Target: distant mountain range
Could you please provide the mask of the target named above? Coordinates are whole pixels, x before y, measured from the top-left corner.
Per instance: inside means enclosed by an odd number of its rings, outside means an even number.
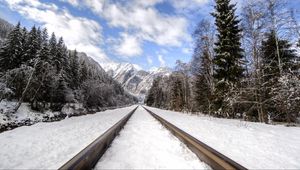
[[[115,66],[110,68],[106,68],[107,73],[111,76],[112,76],[114,80],[118,81],[124,88],[126,90],[133,95],[139,98],[140,101],[143,101],[148,91],[151,87],[154,79],[159,76],[169,76],[172,72],[171,68],[165,67],[161,67],[150,71],[146,71],[142,70],[137,66],[133,64],[127,63],[120,63]]]

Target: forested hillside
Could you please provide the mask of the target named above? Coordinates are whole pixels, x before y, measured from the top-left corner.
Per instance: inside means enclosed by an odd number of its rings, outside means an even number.
[[[4,40],[8,34],[13,28],[13,25],[4,20],[0,18],[0,46],[1,44]]]
[[[68,50],[62,37],[58,38],[53,32],[49,37],[47,30],[34,26],[29,31],[18,23],[7,36],[0,49],[0,100],[11,101],[16,102],[16,106],[5,114],[14,114],[23,102],[30,103],[31,108],[37,111],[43,112],[47,110],[56,111],[60,111],[68,103],[76,103],[83,104],[84,108],[96,111],[103,107],[120,106],[131,104],[136,102],[135,98],[124,91],[120,84],[107,75],[98,63],[83,53],[79,53],[75,50],[72,51]],[[7,26],[1,26],[1,34],[5,35]]]
[[[294,15],[295,9],[288,9],[283,1],[277,0],[255,1],[251,0],[244,4],[240,13],[236,12],[236,4],[228,0],[216,0],[212,15],[216,21],[213,23],[208,19],[203,19],[198,25],[193,35],[195,42],[194,54],[191,62],[185,65],[184,69],[179,69],[168,78],[157,78],[149,92],[146,101],[147,105],[179,111],[187,111],[200,112],[214,116],[230,118],[242,118],[246,120],[270,123],[274,121],[294,122],[299,121],[300,103],[300,65],[299,60],[300,32],[300,28]],[[178,64],[182,66],[184,63]]]

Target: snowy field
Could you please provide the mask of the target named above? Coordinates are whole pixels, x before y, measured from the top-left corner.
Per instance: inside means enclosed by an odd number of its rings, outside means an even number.
[[[113,110],[109,110],[90,115],[86,115],[78,117],[71,117],[58,122],[46,123],[38,123],[34,125],[20,127],[13,130],[4,132],[0,134],[0,169],[57,169],[74,156],[99,136],[128,113],[137,106],[132,106],[130,107]]]
[[[129,120],[120,134],[113,142],[111,147],[106,152],[97,164],[95,169],[208,169],[207,165],[200,161],[195,154],[191,151],[175,137],[147,112],[140,106]]]
[[[212,147],[223,154],[236,161],[247,168],[252,169],[300,169],[300,127],[287,127],[280,125],[269,125],[258,123],[246,122],[237,120],[221,119],[204,116],[191,115],[148,107],[148,108],[157,114],[198,139]]]

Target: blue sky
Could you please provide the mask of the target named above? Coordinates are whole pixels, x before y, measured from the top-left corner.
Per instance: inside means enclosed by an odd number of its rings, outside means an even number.
[[[109,67],[115,63],[128,62],[135,64],[146,70],[149,70],[155,67],[166,66],[173,67],[177,59],[187,62],[191,59],[193,47],[192,39],[191,35],[197,23],[204,17],[210,17],[209,12],[211,12],[213,4],[212,0],[0,0],[0,17],[14,24],[19,21],[25,26],[29,28],[34,25],[45,27],[51,32],[55,32],[56,35],[64,37],[65,42],[70,49],[76,49],[79,51],[85,52],[96,60],[104,67]],[[299,0],[289,0],[289,5],[300,8],[300,4]]]

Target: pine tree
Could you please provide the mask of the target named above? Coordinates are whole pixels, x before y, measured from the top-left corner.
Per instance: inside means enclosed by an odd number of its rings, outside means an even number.
[[[51,64],[54,65],[53,63],[53,59],[57,54],[57,41],[56,37],[54,33],[53,32],[49,40],[49,61],[51,61]]]
[[[213,66],[214,48],[213,50],[214,44],[214,29],[209,20],[203,19],[198,25],[193,35],[195,40],[195,46],[192,63],[191,63],[193,71],[194,79],[194,84],[193,89],[194,93],[193,98],[194,96],[194,109],[201,112],[210,114],[212,110],[213,97],[212,97],[214,90]]]
[[[217,82],[216,85],[216,90],[217,96],[215,104],[217,109],[226,107],[224,101],[224,97],[227,93],[238,85],[243,75],[244,68],[242,67],[243,51],[240,40],[241,38],[241,30],[239,26],[240,21],[235,14],[235,6],[237,5],[230,4],[230,0],[216,0],[215,12],[212,14],[215,18],[215,23],[218,32],[217,37],[217,41],[215,44],[215,55],[214,59],[215,71],[214,76]]]
[[[48,34],[47,29],[44,29],[42,32],[40,38],[41,36],[41,41],[40,39],[41,45],[41,50],[40,50],[38,55],[40,59],[44,62],[50,63],[50,52],[48,40]]]
[[[88,78],[88,69],[86,64],[83,60],[80,65],[80,84],[84,84],[82,83],[85,82]]]
[[[237,19],[237,16],[235,16],[235,5],[230,4],[230,0],[216,0],[217,5],[215,6],[216,12],[212,14],[215,17],[218,34],[217,35],[218,39],[215,45],[216,45],[215,51],[216,55],[214,61],[216,67],[215,74],[215,78],[219,81],[224,81],[229,83],[236,84],[240,79],[243,75],[243,69],[241,65],[242,64],[243,52],[240,41],[241,37],[241,30],[239,27],[240,20]]]
[[[277,50],[276,45],[278,43],[279,54],[281,62],[281,65],[283,73],[293,72],[296,71],[297,67],[296,61],[297,57],[294,50],[291,49],[291,45],[288,41],[279,39],[275,31],[271,31],[271,32],[267,34],[267,40],[262,42],[262,51],[263,55],[262,57],[264,77],[265,81],[269,81],[270,79],[274,79],[275,81],[281,76],[280,74],[280,70],[279,66]]]
[[[171,86],[170,106],[171,109],[177,111],[182,111],[184,106],[183,86],[183,81],[180,76],[181,75],[176,74],[174,75],[173,76],[173,80]]]
[[[291,45],[288,41],[279,39],[275,31],[271,31],[271,32],[267,34],[267,38],[264,42],[263,40],[261,49],[262,53],[263,77],[264,100],[269,113],[273,113],[272,117],[277,114],[283,114],[282,108],[287,108],[290,106],[285,106],[282,104],[287,103],[286,98],[282,96],[287,96],[283,92],[284,88],[293,86],[285,83],[287,82],[279,82],[279,80],[284,80],[288,77],[298,76],[294,74],[296,74],[298,70],[298,63],[296,62],[297,56],[295,53],[295,50],[291,49]],[[279,65],[278,54],[280,57],[280,63]],[[277,46],[278,44],[278,49],[279,55],[277,52]]]
[[[64,79],[63,74],[59,73],[56,78],[55,85],[53,89],[51,98],[52,108],[55,111],[60,111],[66,101],[67,87],[67,83],[66,85],[65,78]]]
[[[22,61],[23,46],[22,41],[23,34],[20,26],[20,23],[18,23],[15,27],[9,34],[6,41],[4,43],[0,50],[0,70],[1,72],[5,72],[10,69],[17,68],[21,65]]]
[[[204,50],[202,55],[200,59],[200,69],[199,67],[195,76],[195,85],[194,83],[195,91],[195,99],[197,103],[198,109],[200,109],[201,112],[210,114],[211,112],[212,103],[213,99],[213,88],[210,82],[213,80],[209,80],[212,78],[211,71],[211,60],[209,55],[207,51]]]
[[[75,49],[74,53],[69,52],[70,64],[70,74],[69,72],[70,76],[70,80],[71,78],[70,85],[71,85],[73,89],[77,89],[79,86],[79,80],[80,76],[79,69],[79,60],[77,51]]]
[[[38,53],[41,48],[41,42],[39,36],[41,36],[41,34],[35,26],[33,26],[31,30],[28,34],[28,35],[24,49],[25,49],[25,52],[23,56],[22,57],[22,63],[31,62],[32,65],[33,61],[32,60],[36,58]]]

